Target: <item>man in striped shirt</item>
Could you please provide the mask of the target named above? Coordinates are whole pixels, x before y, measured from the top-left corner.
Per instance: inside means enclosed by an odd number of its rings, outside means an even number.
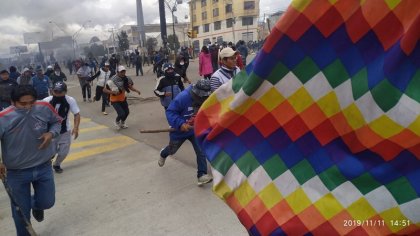
[[[210,81],[211,91],[215,91],[218,88],[223,84],[228,82],[231,79],[238,73],[240,72],[240,70],[236,65],[236,56],[238,52],[235,51],[231,48],[227,47],[227,48],[222,49],[219,54],[221,65],[220,69],[219,69],[215,72],[213,74],[210,79]]]

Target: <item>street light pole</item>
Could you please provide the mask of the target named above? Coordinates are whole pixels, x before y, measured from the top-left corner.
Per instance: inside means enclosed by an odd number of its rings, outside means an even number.
[[[84,22],[79,30],[75,32],[72,36],[73,49],[74,55],[74,60],[76,57],[76,51],[75,44],[76,38],[80,32],[85,26],[86,23],[91,22],[91,20],[88,20]]]

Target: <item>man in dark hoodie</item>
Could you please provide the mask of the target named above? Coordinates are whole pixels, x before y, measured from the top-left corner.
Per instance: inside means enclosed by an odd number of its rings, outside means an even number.
[[[0,73],[1,80],[0,81],[0,111],[10,106],[11,104],[11,92],[15,86],[16,87],[18,84],[14,80],[10,79],[9,74],[10,73],[6,70],[2,70]]]
[[[55,64],[54,69],[54,73],[50,74],[50,79],[53,85],[54,84],[58,82],[62,82],[67,81],[66,75],[62,72],[60,66],[57,64]]]
[[[12,80],[17,81],[17,79],[21,74],[18,72],[16,67],[14,66],[10,66],[9,68],[10,76],[9,74],[10,79],[14,79]]]
[[[160,77],[157,82],[156,88],[155,88],[154,92],[156,96],[160,97],[161,103],[161,104],[164,108],[166,110],[171,102],[180,92],[184,90],[184,86],[181,80],[181,76],[179,74],[175,73],[175,71],[171,63],[165,63],[163,66],[164,76]]]

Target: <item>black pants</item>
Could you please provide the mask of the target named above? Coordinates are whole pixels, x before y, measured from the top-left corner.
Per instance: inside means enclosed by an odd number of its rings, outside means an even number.
[[[102,97],[102,110],[100,111],[104,112],[105,110],[105,108],[108,103],[108,97],[109,95],[103,92],[103,88],[105,87],[97,86],[96,85],[95,101],[99,101]]]
[[[143,71],[141,63],[140,65],[138,64],[136,64],[136,76],[139,76],[139,72],[140,70],[142,77],[143,75]]]
[[[125,122],[129,114],[129,109],[128,104],[126,99],[125,101],[121,102],[112,102],[112,105],[117,113],[116,123],[117,122],[121,122],[119,121]]]
[[[89,83],[86,83],[82,85],[82,93],[83,99],[86,99],[86,93],[87,91],[87,96],[89,100],[91,97],[91,87]]]

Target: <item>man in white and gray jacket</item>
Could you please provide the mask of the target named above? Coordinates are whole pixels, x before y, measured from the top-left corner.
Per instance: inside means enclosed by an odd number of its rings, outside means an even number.
[[[238,73],[240,72],[240,68],[236,66],[236,60],[238,52],[234,51],[232,48],[228,47],[223,49],[219,52],[219,55],[221,66],[218,70],[214,72],[210,79],[210,83],[212,92],[214,91],[221,86],[221,85],[226,83],[231,79]]]
[[[110,78],[111,72],[109,68],[110,68],[110,64],[107,62],[105,62],[103,67],[93,76],[90,78],[90,82],[91,81],[97,78],[96,89],[95,98],[94,96],[94,101],[99,101],[102,97],[102,108],[101,110],[104,116],[109,114],[105,111],[106,106],[109,106],[109,94],[104,93],[103,90],[106,84],[106,83]]]

